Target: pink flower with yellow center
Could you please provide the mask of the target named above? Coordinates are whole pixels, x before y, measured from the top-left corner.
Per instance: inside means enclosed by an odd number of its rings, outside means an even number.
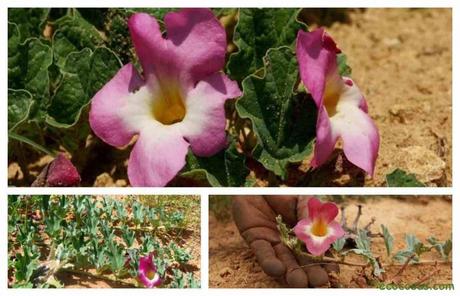
[[[120,147],[127,145],[135,135],[139,135],[128,161],[128,177],[132,186],[164,186],[185,166],[185,158],[189,147],[196,156],[210,157],[227,146],[225,129],[226,123],[224,104],[227,99],[242,96],[238,84],[219,71],[224,67],[227,42],[225,30],[209,9],[183,9],[178,12],[168,13],[164,18],[166,37],[162,33],[156,18],[144,13],[134,14],[128,21],[131,37],[143,71],[140,75],[132,63],[126,65],[93,97],[89,117],[91,128],[97,136],[110,145]]]
[[[334,220],[338,213],[338,207],[333,203],[329,202],[323,203],[316,198],[312,197],[308,201],[307,205],[308,209],[308,214],[307,218],[300,220],[294,228],[294,232],[298,239],[302,240],[305,244],[308,251],[315,256],[319,256],[325,253],[335,241],[345,235],[345,233],[340,224]]]
[[[153,288],[160,285],[161,283],[161,279],[158,273],[157,274],[157,269],[155,264],[153,260],[153,253],[151,253],[147,256],[141,257],[139,260],[138,274],[138,278],[141,283],[146,287],[149,288]]]
[[[312,166],[317,167],[326,162],[333,151],[338,138],[342,139],[344,153],[348,160],[371,175],[373,174],[379,147],[379,135],[377,127],[367,113],[367,103],[360,90],[350,78],[340,76],[337,63],[337,55],[340,51],[333,39],[321,28],[311,32],[298,31],[296,53],[302,82],[311,94],[318,108],[318,114],[316,132],[316,142]]]

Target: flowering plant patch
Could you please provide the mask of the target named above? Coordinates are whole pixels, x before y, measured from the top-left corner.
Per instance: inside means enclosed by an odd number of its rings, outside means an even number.
[[[369,228],[376,222],[375,217],[363,227],[358,226],[364,206],[359,205],[357,214],[351,226],[347,223],[344,206],[341,207],[341,215],[340,222],[334,221],[339,212],[338,206],[333,202],[322,202],[316,197],[310,197],[305,209],[299,209],[306,214],[307,218],[300,220],[292,230],[283,222],[281,216],[277,216],[277,226],[280,233],[281,241],[295,253],[299,258],[304,257],[309,263],[305,267],[309,264],[332,264],[345,265],[360,268],[352,280],[359,286],[366,287],[378,285],[399,283],[400,277],[410,264],[422,264],[433,265],[434,269],[431,275],[438,273],[437,264],[451,264],[450,258],[452,249],[452,239],[441,241],[433,236],[428,237],[427,242],[422,242],[414,234],[405,234],[406,247],[395,251],[394,238],[389,229],[384,224],[380,224],[380,231],[374,234]],[[386,257],[377,255],[372,243],[375,240],[383,240],[386,251]],[[399,269],[393,277],[388,277],[385,268],[399,266]],[[436,251],[438,258],[425,260],[422,255]],[[424,282],[428,279],[424,277]]]
[[[183,233],[192,230],[187,228],[190,221],[190,214],[181,209],[165,208],[166,202],[171,203],[173,197],[145,197],[141,200],[121,200],[109,197],[73,196],[9,196],[8,215],[8,262],[9,286],[15,288],[30,287],[63,287],[69,284],[65,275],[80,276],[96,281],[101,281],[110,286],[151,288],[160,287],[194,288],[199,287],[199,280],[190,269],[192,257],[189,248],[184,247]],[[199,206],[197,199],[190,196],[181,198],[191,206]]]
[[[131,8],[83,9],[33,9],[16,8],[8,10],[8,120],[10,159],[10,185],[30,185],[51,159],[64,152],[78,171],[83,186],[280,186],[315,186],[319,181],[327,183],[333,168],[362,180],[366,176],[373,177],[380,144],[378,129],[369,113],[365,96],[352,77],[345,55],[325,29],[308,30],[308,21],[302,9],[254,9],[248,8],[206,9]],[[405,182],[407,176],[394,171],[387,183],[393,186],[421,186],[416,182]],[[43,186],[67,183],[59,180],[53,183],[34,182]],[[26,152],[33,156],[33,160],[24,159]]]

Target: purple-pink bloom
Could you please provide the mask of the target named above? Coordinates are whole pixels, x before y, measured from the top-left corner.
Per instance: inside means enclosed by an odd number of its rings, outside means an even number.
[[[312,197],[308,201],[307,208],[308,206],[308,217],[299,221],[294,228],[294,232],[298,239],[302,240],[305,244],[308,251],[315,256],[319,256],[325,253],[336,240],[342,237],[345,233],[340,224],[334,220],[338,213],[338,207],[333,203],[329,202],[323,203],[316,198]]]
[[[146,287],[149,288],[153,288],[160,285],[161,283],[161,279],[158,273],[157,272],[157,268],[154,262],[154,260],[153,253],[151,253],[147,256],[141,257],[139,260],[138,274],[138,278],[141,283]]]
[[[350,162],[366,171],[369,175],[373,175],[379,147],[379,135],[377,127],[367,113],[367,103],[360,90],[350,78],[340,76],[337,63],[337,55],[340,51],[333,39],[321,28],[311,32],[298,31],[296,53],[302,82],[311,94],[318,108],[318,114],[316,132],[316,142],[312,166],[317,167],[326,162],[333,151],[338,138],[342,138],[344,154]]]
[[[90,115],[90,125],[95,134],[108,144],[118,147],[128,145],[135,134],[139,136],[131,153],[128,164],[128,176],[132,186],[164,186],[185,166],[185,159],[189,146],[196,156],[210,157],[227,146],[225,129],[226,123],[224,104],[227,99],[242,96],[238,84],[219,71],[224,67],[227,42],[225,30],[209,9],[183,9],[178,12],[168,13],[164,18],[166,37],[162,34],[156,18],[144,13],[137,13],[130,17],[128,24],[134,46],[143,71],[140,75],[131,63],[124,66],[92,99]]]

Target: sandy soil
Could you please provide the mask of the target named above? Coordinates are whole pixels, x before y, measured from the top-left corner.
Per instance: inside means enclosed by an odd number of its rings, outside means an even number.
[[[377,221],[370,228],[371,232],[375,233],[379,231],[380,224],[386,225],[395,239],[394,250],[405,249],[404,235],[408,233],[414,234],[423,241],[430,236],[434,236],[441,240],[445,240],[451,237],[452,211],[450,199],[439,197],[411,197],[401,199],[381,197],[371,198],[360,197],[346,198],[345,209],[347,220],[350,225],[357,212],[357,204],[363,204],[363,214],[360,220],[359,227],[363,227],[374,217]],[[284,287],[275,280],[264,274],[252,253],[240,236],[233,221],[219,221],[211,212],[209,224],[209,286],[216,288],[230,288],[235,287],[258,288]],[[409,284],[415,283],[434,270],[433,264],[409,266],[401,277],[401,282]],[[439,264],[440,272],[429,279],[425,284],[449,284],[452,280],[451,264]],[[359,268],[342,265],[339,281],[342,287],[358,287],[352,279]],[[375,238],[372,242],[374,254],[380,255],[386,258],[383,239]],[[388,280],[392,278],[401,267],[386,267]],[[434,252],[422,255],[423,260],[439,260],[440,256]],[[359,257],[349,257],[350,261],[359,260]]]
[[[452,111],[451,40],[451,9],[396,9],[369,9],[362,11],[353,11],[350,15],[350,24],[336,23],[327,29],[347,56],[349,64],[352,68],[352,76],[364,93],[368,101],[370,115],[375,121],[381,134],[381,146],[374,180],[366,179],[366,185],[384,185],[386,175],[398,167],[415,174],[422,182],[435,186],[451,186]]]

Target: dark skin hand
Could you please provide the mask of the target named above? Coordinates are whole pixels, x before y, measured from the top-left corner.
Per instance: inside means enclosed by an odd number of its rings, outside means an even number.
[[[234,220],[240,233],[244,239],[251,248],[264,272],[268,275],[273,277],[293,288],[314,287],[322,287],[335,286],[338,284],[333,279],[333,273],[338,274],[339,270],[338,265],[331,264],[303,266],[309,264],[308,259],[304,258],[296,258],[295,254],[280,241],[280,235],[277,229],[275,219],[278,215],[282,216],[283,220],[288,226],[293,227],[300,220],[308,216],[307,205],[308,197],[304,196],[235,196],[233,202],[233,214]]]

